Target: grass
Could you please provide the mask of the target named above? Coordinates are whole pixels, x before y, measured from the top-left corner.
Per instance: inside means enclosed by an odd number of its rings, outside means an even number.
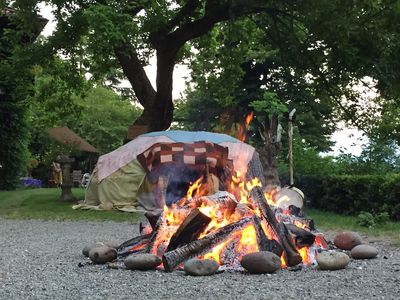
[[[136,213],[130,213],[118,211],[104,211],[82,210],[72,210],[73,203],[60,202],[58,199],[61,194],[61,190],[56,188],[41,188],[39,189],[24,189],[13,191],[0,191],[0,217],[15,219],[31,219],[54,220],[83,220],[102,221],[109,220],[122,222],[124,221],[135,222],[142,218],[142,214]],[[71,191],[78,199],[84,199],[84,189],[80,188],[75,188]]]
[[[389,238],[395,245],[400,245],[400,222],[387,222],[387,223],[378,225],[372,228],[363,227],[357,224],[357,217],[351,216],[339,215],[339,214],[312,209],[307,209],[306,212],[307,216],[314,220],[317,228],[322,231],[326,230],[343,231],[341,230],[354,231],[364,233],[369,236]]]
[[[61,193],[61,189],[51,188],[43,189],[23,189],[15,191],[0,191],[0,217],[18,219],[66,220],[89,220],[102,221],[109,220],[123,222],[121,221],[136,222],[142,218],[142,214],[117,211],[101,211],[79,210],[72,210],[72,203],[63,203],[58,200]],[[390,239],[396,244],[400,244],[400,222],[390,222],[371,228],[362,227],[357,224],[357,218],[353,216],[345,216],[327,212],[311,209],[307,209],[306,214],[313,219],[318,229],[322,231],[327,230],[337,231],[346,230],[350,230],[364,233],[369,236],[386,237]],[[71,190],[74,195],[80,199],[84,199],[84,189],[76,188]]]

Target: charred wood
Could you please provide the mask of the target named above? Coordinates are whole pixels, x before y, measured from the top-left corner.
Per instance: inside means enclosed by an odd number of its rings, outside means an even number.
[[[230,235],[238,230],[240,230],[245,226],[252,222],[252,218],[244,218],[239,221],[225,226],[211,233],[200,239],[194,241],[186,245],[169,252],[164,253],[162,258],[164,267],[167,272],[170,272],[180,264],[188,259],[201,255],[205,253],[211,249],[216,245],[228,238]]]
[[[254,226],[256,233],[257,241],[259,249],[259,251],[267,251],[272,252],[279,256],[280,257],[281,256],[283,251],[282,247],[277,241],[268,239],[267,235],[265,233],[263,228],[262,227],[260,218],[254,214],[253,219]]]
[[[160,230],[158,230],[162,227],[165,222],[164,216],[162,214],[158,219],[158,220],[154,228],[149,241],[146,251],[148,253],[153,253],[153,249],[155,241],[156,241],[159,234],[160,234]]]
[[[267,203],[261,187],[257,186],[250,191],[249,196],[252,201],[259,207],[261,211],[263,216],[279,240],[280,244],[283,248],[286,264],[289,266],[293,266],[298,264],[302,262],[302,259],[299,253],[298,253],[289,233],[284,223],[278,223],[274,213]]]
[[[197,239],[211,221],[211,218],[201,213],[199,209],[195,208],[189,214],[181,224],[175,233],[171,238],[168,246],[166,251],[168,252],[176,249],[177,248],[187,244]]]
[[[143,235],[135,237],[122,243],[117,249],[118,257],[124,257],[134,253],[142,253],[146,252],[147,246],[150,240],[151,236],[151,234],[145,234],[147,235]]]
[[[314,243],[315,239],[316,238],[314,234],[293,224],[286,224],[286,226],[289,231],[292,235],[294,235],[296,245],[299,247],[310,246]]]

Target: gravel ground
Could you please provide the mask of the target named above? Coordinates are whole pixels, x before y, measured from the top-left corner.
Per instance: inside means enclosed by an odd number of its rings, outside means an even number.
[[[346,270],[332,271],[305,270],[295,271],[283,270],[271,275],[252,275],[241,273],[222,273],[208,277],[189,277],[179,270],[169,274],[161,271],[149,271],[145,272],[109,269],[103,266],[95,265],[77,266],[88,260],[80,253],[84,245],[97,241],[126,240],[132,237],[137,230],[137,226],[126,223],[102,222],[69,222],[18,220],[8,220],[0,219],[0,299],[189,299],[357,299],[400,299],[400,253],[398,248],[391,247],[379,242],[372,244],[381,251],[377,259],[358,261],[352,260]]]

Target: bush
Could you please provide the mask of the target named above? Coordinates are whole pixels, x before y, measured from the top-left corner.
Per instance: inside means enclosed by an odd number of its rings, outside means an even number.
[[[384,176],[367,175],[361,176],[329,176],[325,177],[309,176],[304,176],[299,179],[296,185],[305,193],[307,203],[314,208],[331,211],[342,214],[348,214],[355,215],[362,212],[367,212],[372,213],[375,222],[377,218],[383,221],[387,216],[400,221],[400,174],[392,174]],[[362,218],[367,218],[364,214]]]

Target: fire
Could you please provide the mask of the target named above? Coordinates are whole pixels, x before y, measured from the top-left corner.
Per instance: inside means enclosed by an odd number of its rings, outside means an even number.
[[[187,195],[178,204],[174,204],[170,207],[164,206],[164,210],[161,228],[157,234],[152,253],[162,255],[168,245],[171,238],[188,215],[193,208],[197,207],[201,213],[212,219],[198,237],[200,239],[221,228],[232,223],[240,220],[245,216],[258,216],[260,219],[261,228],[269,240],[275,239],[279,241],[270,226],[263,218],[260,209],[255,207],[249,198],[249,192],[256,186],[262,186],[261,181],[257,178],[246,181],[244,177],[244,173],[236,172],[231,181],[231,191],[237,200],[234,202],[234,209],[228,214],[226,204],[207,200],[195,201],[207,192],[207,186],[202,184],[203,177],[201,177],[192,184],[188,190]],[[201,257],[206,258],[213,259],[221,265],[232,264],[231,261],[225,263],[224,259],[232,260],[232,250],[234,252],[236,263],[246,254],[259,251],[256,230],[252,223],[233,233],[227,238],[215,246],[207,253]],[[303,265],[311,265],[315,260],[315,251],[319,248],[326,248],[327,246],[322,236],[317,235],[314,244],[309,247],[296,248],[303,260]],[[273,195],[275,191],[271,191],[264,194],[269,205],[275,207],[276,205]],[[290,215],[292,224],[309,231],[308,226]],[[281,256],[282,268],[286,267],[284,255]],[[290,214],[290,210],[284,210],[283,214]],[[280,216],[277,215],[277,219],[281,221]]]
[[[246,116],[244,126],[242,123],[240,126],[239,130],[237,134],[237,139],[238,139],[243,142],[246,140],[246,134],[249,129],[250,122],[252,121],[253,117],[253,112],[251,112]]]

